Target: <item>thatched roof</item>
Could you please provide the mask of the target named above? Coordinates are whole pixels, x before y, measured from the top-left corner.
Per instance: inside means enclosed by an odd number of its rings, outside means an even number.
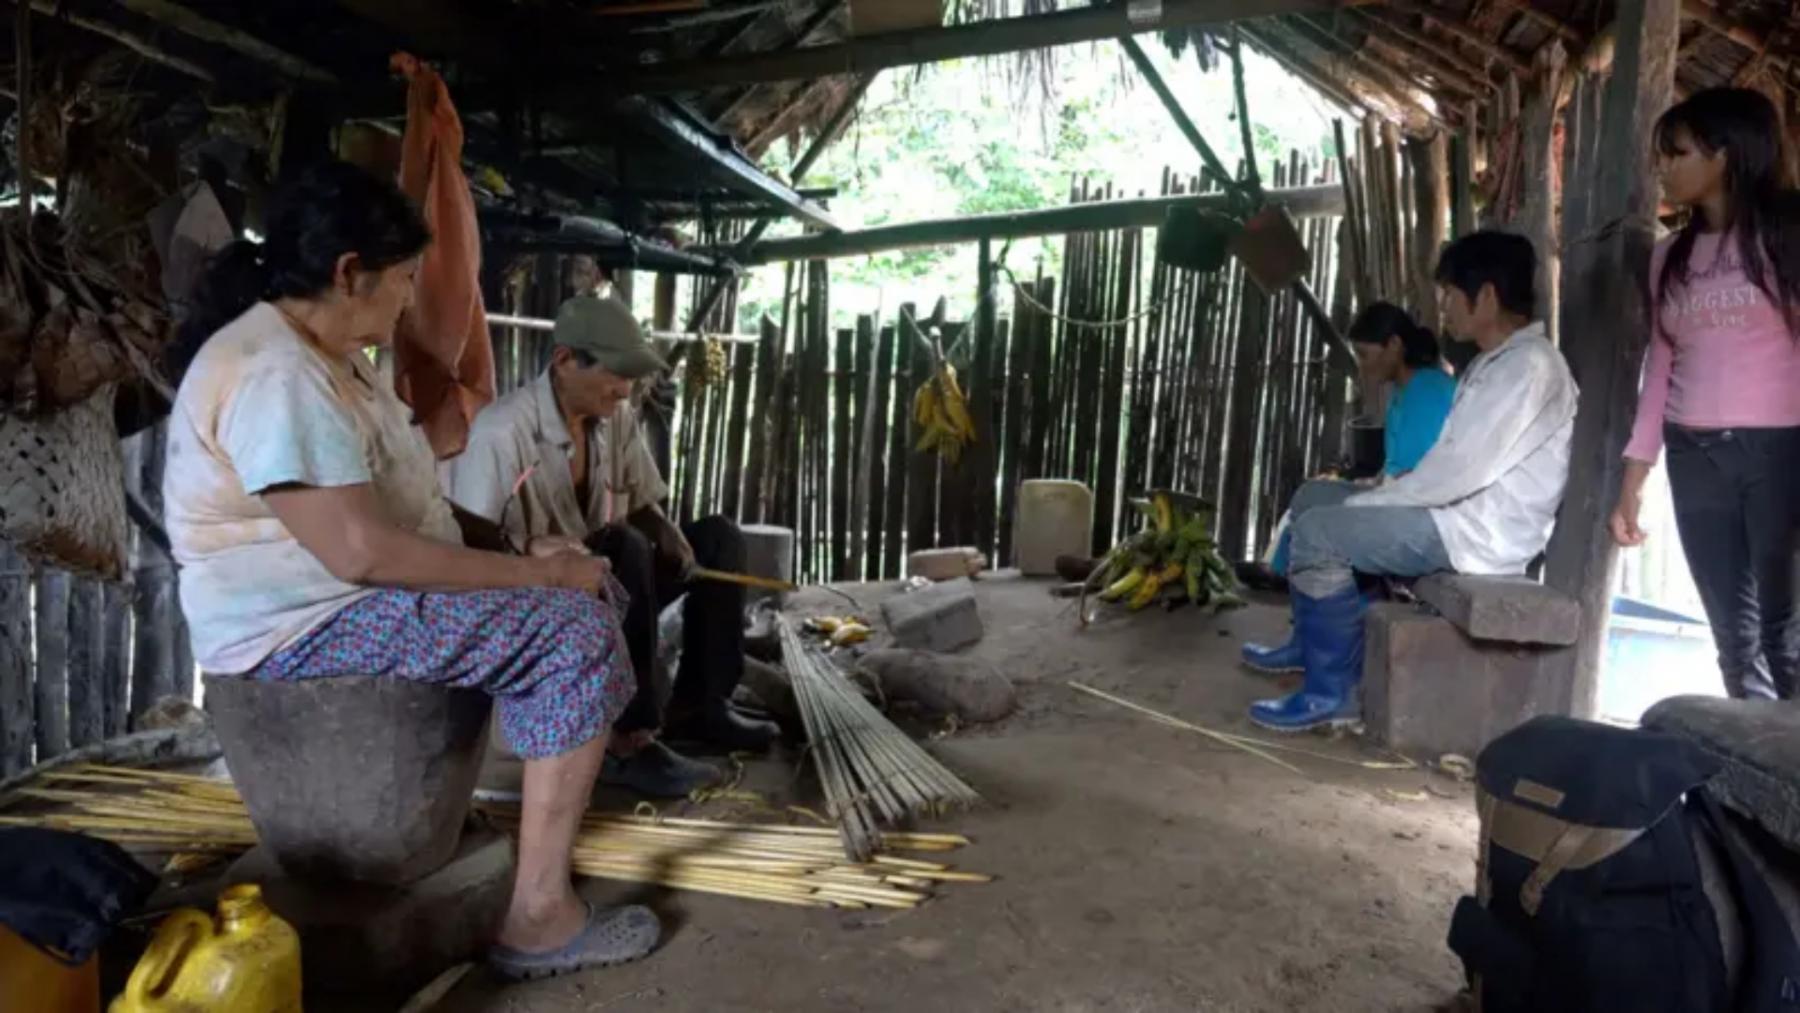
[[[1604,60],[1617,1],[1599,0],[1393,0],[1345,7],[1326,13],[1294,14],[1245,22],[1252,44],[1340,100],[1424,128],[1432,122],[1455,123],[1503,90],[1510,75],[1529,80],[1534,59],[1552,43],[1559,43],[1571,60]],[[1715,85],[1737,84],[1763,88],[1787,111],[1800,87],[1795,68],[1800,61],[1800,21],[1786,0],[1685,0],[1676,85],[1680,94]]]

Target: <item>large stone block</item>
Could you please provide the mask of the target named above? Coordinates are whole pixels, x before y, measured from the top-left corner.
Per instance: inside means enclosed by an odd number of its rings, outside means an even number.
[[[1457,753],[1473,759],[1489,741],[1532,717],[1560,711],[1560,678],[1568,648],[1505,644],[1475,640],[1446,619],[1405,604],[1385,603],[1372,607],[1367,621],[1363,691],[1365,725],[1378,740],[1403,753],[1434,759],[1444,753]]]
[[[455,853],[485,750],[491,697],[477,690],[451,689],[383,678],[320,679],[285,683],[208,676],[205,697],[228,766],[262,842],[287,871],[300,876],[391,884],[407,883],[439,868]]]
[[[902,647],[941,652],[953,651],[982,639],[984,629],[975,600],[973,583],[966,577],[924,587],[908,593],[895,595],[882,602],[881,607],[884,619],[897,644]]]
[[[1700,696],[1683,696],[1664,700],[1650,709],[1641,720],[1644,726],[1690,738],[1723,761],[1723,768],[1710,785],[1722,802],[1759,825],[1794,851],[1800,851],[1800,704],[1737,700]]]
[[[1415,582],[1412,589],[1417,597],[1477,640],[1561,646],[1573,645],[1579,636],[1581,619],[1580,603],[1566,593],[1522,577],[1514,578],[1472,576],[1443,572],[1425,577]]]
[[[511,838],[492,830],[478,829],[465,834],[451,860],[430,874],[404,886],[319,881],[292,876],[265,847],[252,850],[227,870],[226,883],[257,882],[272,909],[295,927],[301,938],[303,986],[308,997],[324,994],[407,994],[455,964],[478,958],[491,943],[510,900],[515,863]],[[307,1008],[330,1008],[310,1001]]]

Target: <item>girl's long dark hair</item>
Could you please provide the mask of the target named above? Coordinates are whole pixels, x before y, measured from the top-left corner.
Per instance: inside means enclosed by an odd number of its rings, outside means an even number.
[[[1347,336],[1350,341],[1368,344],[1385,344],[1389,337],[1399,337],[1403,345],[1405,366],[1415,369],[1436,365],[1441,357],[1440,345],[1434,333],[1416,322],[1406,310],[1392,303],[1377,301],[1366,306],[1352,323]]]
[[[1685,133],[1704,155],[1726,152],[1727,220],[1704,223],[1702,214],[1693,214],[1672,243],[1657,281],[1663,302],[1671,299],[1674,284],[1688,281],[1691,252],[1703,225],[1736,237],[1745,277],[1778,307],[1791,328],[1800,304],[1800,239],[1794,195],[1783,185],[1781,137],[1776,111],[1770,100],[1760,92],[1745,88],[1723,87],[1701,90],[1663,113],[1655,126],[1655,143],[1660,154],[1675,155],[1677,138]]]
[[[216,253],[196,288],[169,354],[170,375],[179,379],[207,339],[262,299],[315,297],[331,284],[340,256],[356,253],[364,270],[378,271],[417,256],[430,242],[430,232],[418,211],[394,183],[346,163],[331,161],[308,166],[277,188],[265,219],[266,239],[260,244],[240,239]]]

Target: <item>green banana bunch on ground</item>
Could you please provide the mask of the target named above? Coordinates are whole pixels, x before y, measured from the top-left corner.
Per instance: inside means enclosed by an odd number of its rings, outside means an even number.
[[[1131,610],[1140,610],[1160,599],[1170,607],[1188,603],[1207,608],[1212,614],[1244,605],[1232,568],[1218,553],[1210,531],[1206,511],[1184,511],[1167,492],[1158,491],[1140,506],[1146,520],[1144,528],[1114,548],[1090,580],[1103,588],[1098,597],[1105,602],[1124,602]]]

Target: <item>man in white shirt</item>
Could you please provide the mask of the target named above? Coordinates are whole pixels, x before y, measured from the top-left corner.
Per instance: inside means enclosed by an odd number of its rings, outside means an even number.
[[[743,672],[743,590],[732,585],[686,579],[694,565],[729,571],[744,569],[742,535],[728,518],[712,517],[678,526],[660,508],[668,492],[628,399],[635,382],[666,368],[648,344],[629,308],[617,299],[580,296],[565,301],[556,318],[550,367],[537,380],[497,401],[476,417],[465,452],[440,466],[447,497],[464,510],[496,524],[515,547],[584,548],[606,557],[630,598],[622,628],[637,677],[639,692],[617,723],[600,780],[653,796],[682,797],[720,777],[717,768],[684,758],[655,740],[657,731],[722,752],[762,751],[779,732],[772,723],[736,711],[729,699]],[[665,693],[654,676],[659,608],[685,593],[683,652],[672,692]]]
[[[1414,577],[1445,570],[1482,575],[1521,575],[1547,543],[1566,483],[1578,392],[1561,353],[1548,341],[1543,323],[1532,321],[1536,256],[1528,239],[1486,230],[1462,238],[1444,249],[1435,274],[1446,330],[1454,339],[1475,343],[1481,352],[1464,371],[1440,438],[1414,470],[1379,487],[1350,495],[1337,505],[1317,505],[1294,518],[1290,568],[1295,635],[1301,649],[1306,678],[1299,692],[1251,706],[1252,721],[1271,730],[1292,731],[1353,722],[1359,717],[1365,600],[1356,583],[1357,574]]]

